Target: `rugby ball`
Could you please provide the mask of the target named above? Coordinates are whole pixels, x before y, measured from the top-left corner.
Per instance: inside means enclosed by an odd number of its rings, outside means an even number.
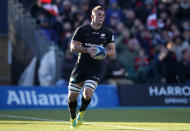
[[[96,60],[103,60],[105,57],[106,53],[106,49],[102,46],[95,46],[96,49],[94,53],[94,57],[92,57]]]

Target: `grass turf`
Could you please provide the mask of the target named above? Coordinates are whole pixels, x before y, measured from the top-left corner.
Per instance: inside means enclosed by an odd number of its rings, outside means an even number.
[[[84,130],[88,131],[95,130],[101,131],[102,130],[127,130],[125,131],[134,130],[148,130],[181,131],[190,131],[190,108],[172,108],[168,109],[165,108],[161,109],[93,109],[87,110],[85,118],[87,123],[77,128],[77,131]],[[0,131],[55,131],[65,131],[70,130],[69,122],[62,122],[65,121],[69,121],[69,115],[67,110],[19,110],[15,111],[9,110],[10,111],[0,110]],[[35,119],[35,118],[39,118],[51,120],[55,121],[50,121]],[[34,118],[32,121],[31,118]],[[6,116],[11,115],[13,116]]]

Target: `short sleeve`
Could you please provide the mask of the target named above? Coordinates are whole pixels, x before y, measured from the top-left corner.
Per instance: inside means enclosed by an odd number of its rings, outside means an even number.
[[[78,41],[82,43],[82,31],[80,27],[78,27],[75,31],[73,36],[72,39],[73,40]]]
[[[108,35],[107,43],[114,43],[114,34],[110,31],[109,30]]]

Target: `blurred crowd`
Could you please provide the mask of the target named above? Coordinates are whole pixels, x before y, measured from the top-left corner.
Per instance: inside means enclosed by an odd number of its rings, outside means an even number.
[[[35,0],[37,1],[30,0],[26,1],[24,0],[20,0],[25,6],[32,16],[40,26],[41,30],[45,33],[48,39],[53,41],[65,54],[62,71],[62,79],[68,82],[73,66],[77,59],[77,54],[69,52],[69,44],[74,30],[81,25],[90,23],[91,9],[97,5],[102,5],[105,9],[106,16],[104,24],[107,27],[115,33],[115,40],[117,55],[116,59],[108,59],[104,60],[102,73],[103,83],[116,84],[126,83],[130,84],[137,83],[182,84],[190,84],[190,0]]]

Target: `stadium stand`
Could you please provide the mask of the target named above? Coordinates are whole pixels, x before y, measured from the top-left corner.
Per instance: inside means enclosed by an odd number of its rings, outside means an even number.
[[[117,55],[116,59],[105,59],[102,64],[103,67],[102,74],[103,79],[94,93],[85,118],[86,123],[76,130],[165,130],[179,131],[178,130],[190,131],[190,125],[190,65],[190,4],[189,0],[0,0],[0,19],[2,15],[4,18],[0,20],[0,126],[0,130],[45,130],[49,131],[56,130],[70,130],[68,103],[68,82],[72,68],[77,59],[77,54],[70,52],[68,48],[75,29],[79,26],[90,22],[91,9],[97,5],[102,5],[106,11],[106,19],[104,25],[114,32]],[[81,105],[82,89],[78,98],[78,107]],[[7,10],[8,6],[8,12],[2,12]]]
[[[10,79],[11,81],[10,74],[10,63],[8,63],[8,45],[7,47],[8,39],[8,12],[7,10],[8,6],[8,2],[6,1],[0,1],[0,19],[1,17],[0,22],[0,50],[1,48],[0,55],[0,85],[3,84],[10,84]]]
[[[30,1],[18,0],[24,6],[23,14],[25,15],[19,17],[27,17],[24,22],[32,21],[32,25],[28,23],[25,30],[36,30],[36,25],[39,30],[34,32],[42,32],[46,37],[46,41],[40,39],[39,41],[29,40],[33,37],[22,37],[29,42],[25,42],[28,46],[43,45],[42,48],[33,47],[33,51],[43,54],[45,46],[52,42],[64,52],[68,52],[68,46],[74,30],[77,27],[83,24],[90,22],[90,13],[93,6],[100,4],[106,9],[106,15],[105,26],[109,27],[115,34],[116,38],[117,56],[117,60],[123,64],[126,73],[122,77],[131,83],[161,83],[180,84],[189,83],[190,73],[181,74],[180,70],[182,61],[184,61],[183,56],[183,52],[188,52],[190,39],[189,36],[190,29],[189,16],[190,5],[188,0],[171,0],[167,1],[161,0],[131,0],[127,1],[117,0],[102,0],[98,1],[78,0],[44,0]],[[185,62],[189,68],[190,57],[187,53]],[[106,83],[110,81],[106,77],[102,82]],[[77,59],[75,53],[73,56],[73,62]],[[173,45],[171,50],[169,45]],[[103,74],[103,75],[107,76],[110,74]],[[23,33],[23,35],[27,35],[27,33]],[[62,65],[67,64],[66,62]],[[22,35],[22,31],[20,31]]]

